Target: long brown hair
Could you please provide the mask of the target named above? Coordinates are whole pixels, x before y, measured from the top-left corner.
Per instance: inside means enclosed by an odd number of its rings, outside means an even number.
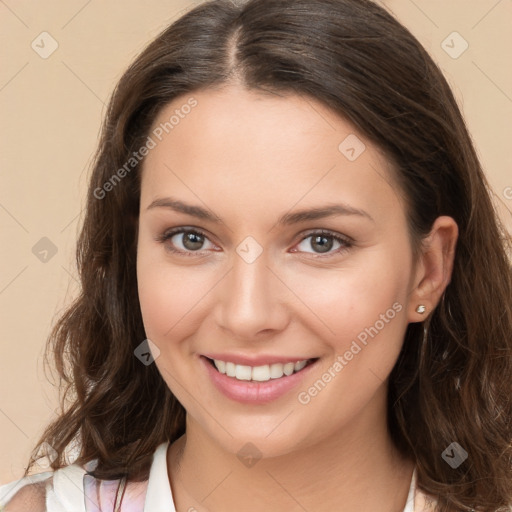
[[[47,344],[47,353],[53,353],[63,388],[61,416],[47,427],[33,453],[33,457],[46,442],[59,454],[51,465],[54,470],[66,465],[66,448],[75,440],[79,446],[78,464],[99,460],[93,475],[106,480],[125,476],[134,480],[146,479],[152,454],[159,443],[175,440],[185,432],[185,411],[164,382],[155,365],[143,365],[133,354],[145,337],[136,284],[136,241],[140,188],[140,162],[124,174],[122,180],[111,179],[146,142],[152,122],[164,106],[180,95],[186,101],[196,91],[236,82],[254,90],[304,95],[320,101],[351,122],[393,162],[407,209],[412,245],[415,255],[437,216],[448,215],[457,221],[459,232],[452,279],[436,309],[422,322],[408,325],[401,354],[390,376],[388,408],[389,428],[395,445],[417,463],[418,487],[438,499],[438,511],[471,510],[494,512],[512,501],[512,281],[510,261],[511,240],[494,209],[490,190],[454,96],[438,67],[413,35],[382,8],[368,0],[251,0],[237,4],[227,0],[213,0],[199,5],[172,24],[139,55],[120,80],[109,103],[90,182],[84,221],[77,247],[77,262],[82,287],[79,297],[56,324]],[[466,461],[454,469],[443,460],[442,452],[455,441],[469,453]]]

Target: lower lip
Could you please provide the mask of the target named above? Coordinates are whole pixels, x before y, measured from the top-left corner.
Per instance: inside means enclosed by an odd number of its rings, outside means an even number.
[[[284,376],[278,379],[272,379],[263,382],[245,381],[239,380],[221,373],[214,368],[207,358],[200,356],[200,359],[215,386],[226,396],[231,399],[241,403],[252,404],[262,404],[271,402],[279,398],[290,391],[295,387],[309,374],[311,369],[316,366],[318,359],[305,367],[300,371],[289,376]]]

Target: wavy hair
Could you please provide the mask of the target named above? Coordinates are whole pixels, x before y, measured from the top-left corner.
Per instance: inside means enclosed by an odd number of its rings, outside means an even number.
[[[110,100],[94,162],[76,256],[82,292],[56,323],[47,341],[45,361],[52,354],[62,388],[60,416],[46,428],[32,454],[26,476],[45,442],[59,454],[50,466],[55,470],[67,464],[67,448],[78,441],[78,464],[99,460],[93,476],[104,479],[146,480],[155,446],[178,438],[185,432],[185,411],[164,382],[155,365],[145,366],[134,355],[135,348],[145,339],[136,282],[136,247],[140,189],[140,161],[117,183],[111,178],[146,141],[152,124],[159,112],[175,98],[237,82],[250,90],[302,95],[318,100],[349,121],[388,156],[404,197],[412,248],[416,256],[436,217],[446,215],[455,218],[459,231],[452,278],[435,310],[421,323],[409,323],[400,354],[389,380],[388,421],[391,438],[401,452],[417,462],[417,487],[438,499],[438,511],[472,510],[496,512],[512,502],[512,310],[511,239],[493,207],[493,197],[457,103],[441,71],[415,37],[383,8],[368,0],[251,0],[236,3],[226,0],[212,0],[199,5],[171,24],[137,57],[119,81]],[[454,440],[468,452],[468,459],[455,470],[444,461],[441,454]]]

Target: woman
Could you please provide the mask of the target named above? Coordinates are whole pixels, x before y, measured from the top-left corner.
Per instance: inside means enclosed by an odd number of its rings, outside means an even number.
[[[507,510],[512,500],[511,436],[512,332],[510,239],[493,211],[488,186],[456,102],[442,74],[415,38],[383,9],[367,0],[252,0],[239,4],[216,0],[193,9],[162,33],[135,61],[119,82],[109,106],[89,188],[87,211],[77,250],[83,293],[54,328],[51,348],[73,398],[58,420],[47,428],[33,455],[43,446],[53,455],[49,472],[11,483],[0,489],[7,510],[200,511],[314,510],[403,511]],[[73,442],[79,447],[73,464],[66,457]]]

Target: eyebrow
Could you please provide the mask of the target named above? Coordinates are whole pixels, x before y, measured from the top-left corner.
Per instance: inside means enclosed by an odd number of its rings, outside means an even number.
[[[282,226],[334,216],[342,215],[349,216],[361,216],[375,222],[369,213],[365,211],[346,204],[328,204],[328,205],[316,207],[285,213],[278,219],[277,224]],[[170,197],[155,199],[146,209],[149,210],[156,208],[166,208],[181,213],[196,217],[214,223],[224,223],[222,219],[208,210],[200,206],[188,204],[179,200]]]

